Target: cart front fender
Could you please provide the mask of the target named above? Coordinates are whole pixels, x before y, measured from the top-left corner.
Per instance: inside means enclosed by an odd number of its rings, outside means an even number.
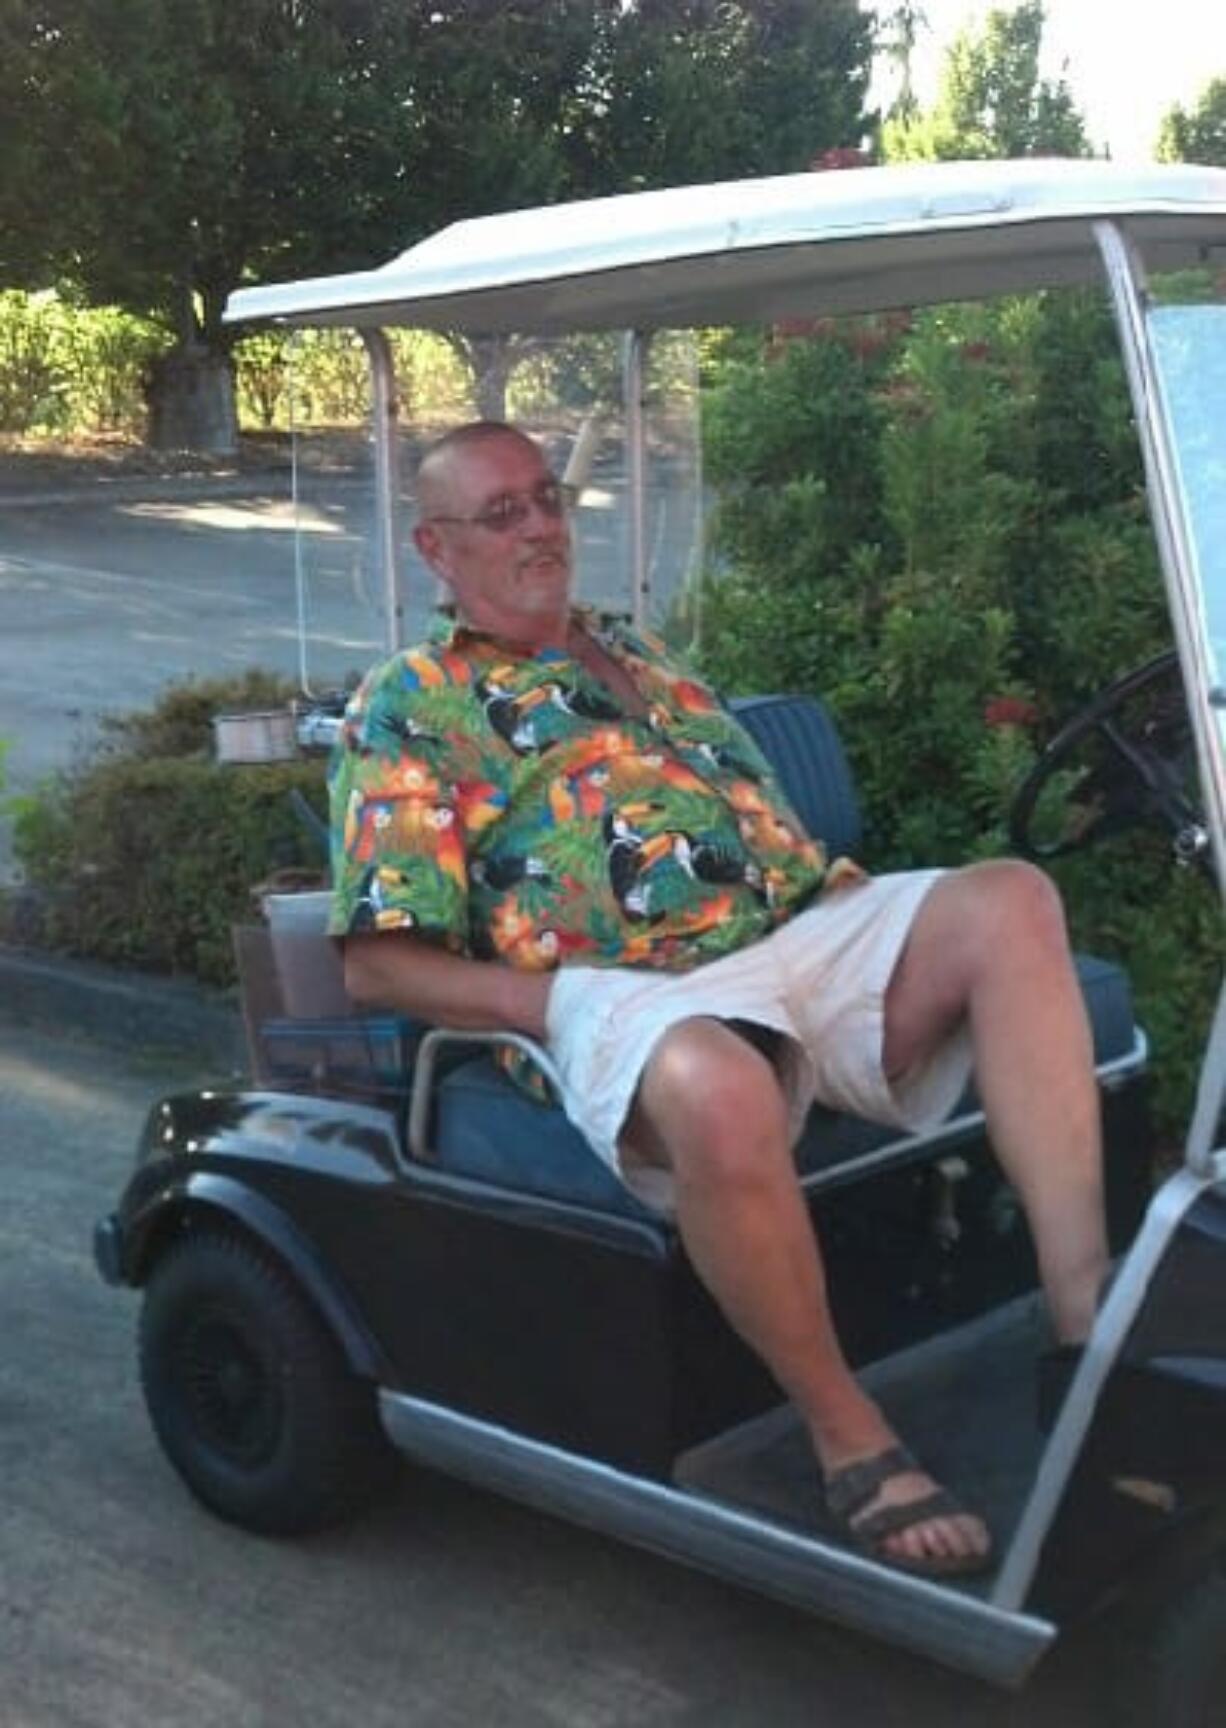
[[[179,1169],[136,1211],[121,1219],[112,1216],[99,1224],[95,1246],[103,1274],[134,1286],[142,1285],[159,1254],[180,1231],[196,1227],[207,1218],[220,1219],[236,1226],[276,1256],[321,1314],[354,1373],[385,1385],[395,1381],[390,1364],[347,1290],[302,1231],[278,1205],[243,1182],[217,1172]]]

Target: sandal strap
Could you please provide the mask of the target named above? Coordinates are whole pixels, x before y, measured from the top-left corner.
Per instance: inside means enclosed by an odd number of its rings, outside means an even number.
[[[845,1522],[859,1509],[874,1499],[885,1482],[894,1476],[918,1470],[918,1465],[906,1446],[897,1443],[878,1454],[843,1467],[827,1477],[825,1484],[825,1498],[829,1511],[836,1518]]]
[[[884,1538],[900,1531],[916,1527],[939,1517],[962,1515],[966,1510],[949,1491],[938,1489],[914,1501],[887,1506],[850,1523],[850,1530],[857,1543],[875,1546]]]

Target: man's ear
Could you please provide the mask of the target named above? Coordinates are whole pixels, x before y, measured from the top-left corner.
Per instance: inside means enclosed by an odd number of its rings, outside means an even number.
[[[436,591],[435,603],[439,605],[451,602],[454,596],[454,590],[441,537],[431,523],[419,523],[412,530],[413,542],[426,565],[438,584],[446,591],[445,597]]]
[[[443,577],[445,573],[442,567],[443,559],[442,539],[435,525],[429,522],[417,523],[412,532],[412,538],[415,546],[423,559],[436,575]]]

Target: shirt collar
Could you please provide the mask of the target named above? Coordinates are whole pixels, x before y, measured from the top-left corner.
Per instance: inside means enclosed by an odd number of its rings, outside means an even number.
[[[516,658],[565,657],[563,651],[552,648],[534,651],[469,624],[458,616],[453,606],[447,605],[437,609],[430,630],[430,640],[444,650],[453,649],[461,650],[472,644],[488,644],[496,647],[499,652]],[[619,614],[602,612],[587,604],[577,604],[571,607],[570,618],[594,636],[604,638],[625,621]]]

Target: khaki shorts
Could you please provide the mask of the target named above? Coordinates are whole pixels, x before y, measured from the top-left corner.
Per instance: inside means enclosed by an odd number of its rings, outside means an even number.
[[[951,1113],[973,1070],[968,1027],[958,1026],[931,1059],[889,1082],[882,1069],[885,992],[920,904],[943,871],[890,874],[835,889],[758,943],[684,974],[566,966],[556,974],[547,1008],[547,1043],[560,1075],[565,1112],[600,1157],[643,1196],[666,1206],[672,1182],[661,1187],[659,1172],[620,1160],[619,1140],[645,1065],[663,1033],[678,1022],[701,1015],[767,1027],[782,1034],[776,1065],[786,1098],[793,1143],[813,1102],[915,1132],[932,1129]]]

